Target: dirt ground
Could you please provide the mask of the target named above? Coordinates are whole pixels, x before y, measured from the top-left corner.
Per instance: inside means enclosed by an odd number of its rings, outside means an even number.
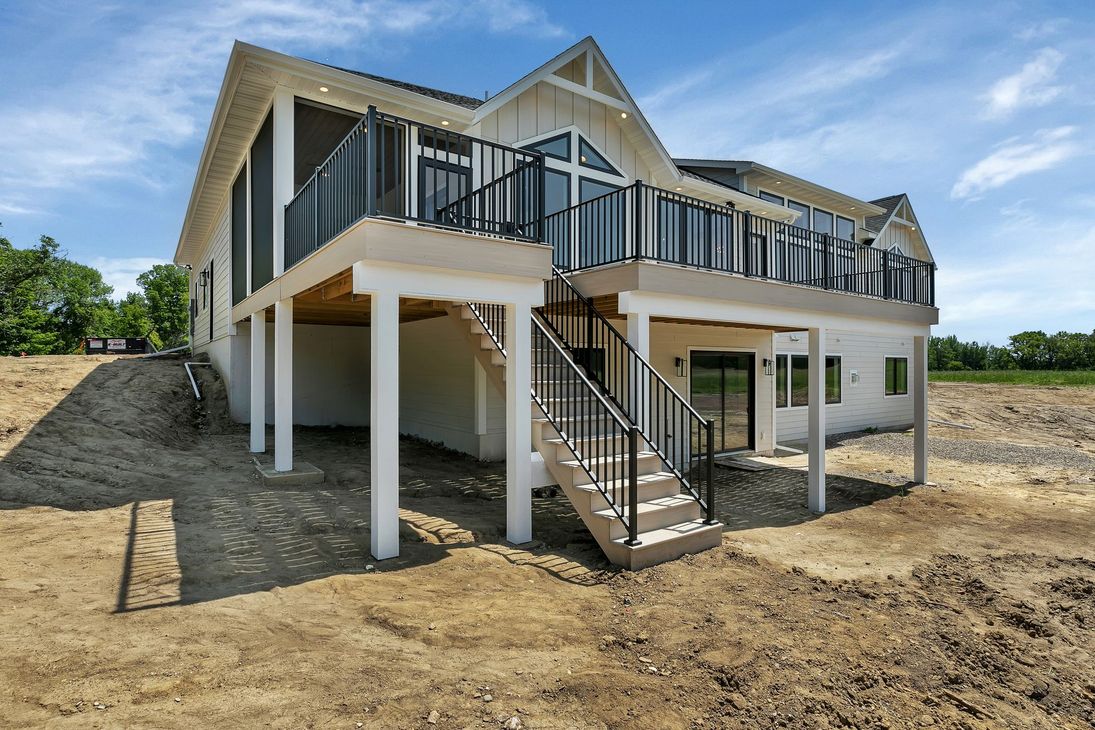
[[[819,518],[806,512],[803,457],[788,458],[768,472],[719,469],[719,511],[727,526],[722,547],[634,574],[607,566],[563,496],[534,499],[535,544],[517,548],[504,543],[504,470],[408,439],[401,444],[402,556],[375,564],[369,557],[368,432],[361,429],[299,429],[298,454],[327,472],[322,487],[268,489],[255,477],[244,430],[225,419],[223,389],[204,371],[205,402],[195,404],[179,361],[44,356],[0,361],[0,725],[82,727],[674,728],[797,727],[1090,728],[1095,722],[1095,470],[1072,460],[1037,465],[979,461],[962,449],[1011,443],[1095,453],[1095,389],[932,385],[931,417],[975,425],[976,429],[932,428],[932,443],[956,457],[932,459],[933,486],[909,487],[910,458],[871,450],[871,438],[838,440],[829,451],[829,512]]]

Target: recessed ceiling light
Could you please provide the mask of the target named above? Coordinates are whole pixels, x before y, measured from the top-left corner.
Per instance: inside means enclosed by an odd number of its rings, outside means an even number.
[[[778,185],[782,184],[782,181],[776,181],[775,184]]]
[[[626,112],[622,112],[621,111],[620,116],[623,119],[627,119],[628,117],[628,113]]]
[[[319,91],[323,93],[327,93],[329,90],[329,88],[325,86],[319,86]]]
[[[677,191],[681,191],[684,189],[681,187],[676,187],[675,190]]]
[[[451,123],[447,120],[442,120],[441,122],[442,126],[447,126]]]
[[[856,209],[855,206],[851,206],[850,209],[850,210],[854,210]]]

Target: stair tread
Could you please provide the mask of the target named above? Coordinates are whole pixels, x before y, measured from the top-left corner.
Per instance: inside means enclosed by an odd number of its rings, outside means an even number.
[[[610,461],[627,459],[629,455],[623,454],[615,456],[600,456],[589,459],[587,464],[593,466]],[[558,462],[561,466],[578,467],[582,467],[584,460],[573,459]],[[659,458],[655,452],[647,451],[639,451],[637,455],[637,459]]]
[[[677,494],[640,501],[636,504],[639,516],[698,503],[689,495]],[[592,515],[608,519],[618,519],[616,513],[610,508],[592,511]]]
[[[638,538],[642,544],[633,547],[627,546],[634,550],[640,550],[687,537],[715,531],[721,532],[723,526],[721,522],[713,525],[707,525],[703,518],[692,520],[656,529],[638,533]],[[626,545],[626,537],[612,539],[611,542],[622,545]]]
[[[637,483],[641,486],[645,484],[654,483],[665,480],[675,480],[678,478],[671,473],[666,471],[661,471],[637,476]],[[618,491],[628,488],[627,480],[623,479],[619,479],[611,481],[605,485],[605,491],[614,490]],[[576,490],[587,491],[594,491],[599,492],[601,489],[592,483],[584,483],[573,486]]]

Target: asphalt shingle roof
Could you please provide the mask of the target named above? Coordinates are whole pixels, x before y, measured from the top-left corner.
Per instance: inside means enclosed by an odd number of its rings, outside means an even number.
[[[879,233],[900,203],[905,194],[901,193],[869,201],[885,209],[886,213],[875,216],[869,216],[865,218],[864,225],[866,229],[874,233]]]
[[[484,100],[460,94],[449,92],[398,80],[388,78],[364,72],[326,64],[321,64],[332,68],[366,78],[398,88],[474,110],[483,104]]]

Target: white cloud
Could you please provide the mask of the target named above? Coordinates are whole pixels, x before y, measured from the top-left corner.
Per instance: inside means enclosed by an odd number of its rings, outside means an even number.
[[[1047,105],[1064,91],[1063,87],[1052,83],[1056,80],[1057,72],[1065,57],[1062,53],[1052,48],[1044,48],[1016,73],[999,79],[983,97],[987,105],[985,115],[991,118],[1005,118],[1020,109]]]
[[[1064,18],[1054,18],[1035,23],[1028,24],[1015,34],[1016,38],[1023,41],[1028,41],[1041,40],[1057,34],[1065,28],[1069,23],[1068,19]]]
[[[138,276],[158,264],[166,264],[171,262],[165,259],[146,257],[112,258],[103,257],[96,257],[90,260],[89,265],[98,270],[102,275],[105,282],[114,288],[113,298],[122,299],[130,292],[139,292],[140,288],[136,282]]]
[[[951,190],[951,199],[963,199],[976,197],[988,190],[1000,187],[1021,176],[1055,167],[1081,151],[1080,147],[1073,139],[1075,127],[1063,126],[1037,132],[1031,141],[1023,142],[1014,138],[1003,143],[992,153],[963,172]]]
[[[499,32],[556,36],[564,31],[548,21],[545,12],[523,0],[482,0],[466,5],[454,0],[424,0],[404,4],[387,0],[327,0],[315,3],[304,0],[216,0],[170,12],[157,11],[150,22],[140,25],[90,59],[72,63],[70,78],[0,104],[0,204],[14,210],[28,208],[22,200],[29,190],[61,189],[97,179],[126,178],[151,187],[159,184],[165,173],[147,167],[148,158],[159,148],[178,148],[204,134],[210,105],[218,89],[231,46],[236,38],[307,56],[314,49],[332,50],[382,47],[395,39],[438,28],[457,29],[478,25]]]

